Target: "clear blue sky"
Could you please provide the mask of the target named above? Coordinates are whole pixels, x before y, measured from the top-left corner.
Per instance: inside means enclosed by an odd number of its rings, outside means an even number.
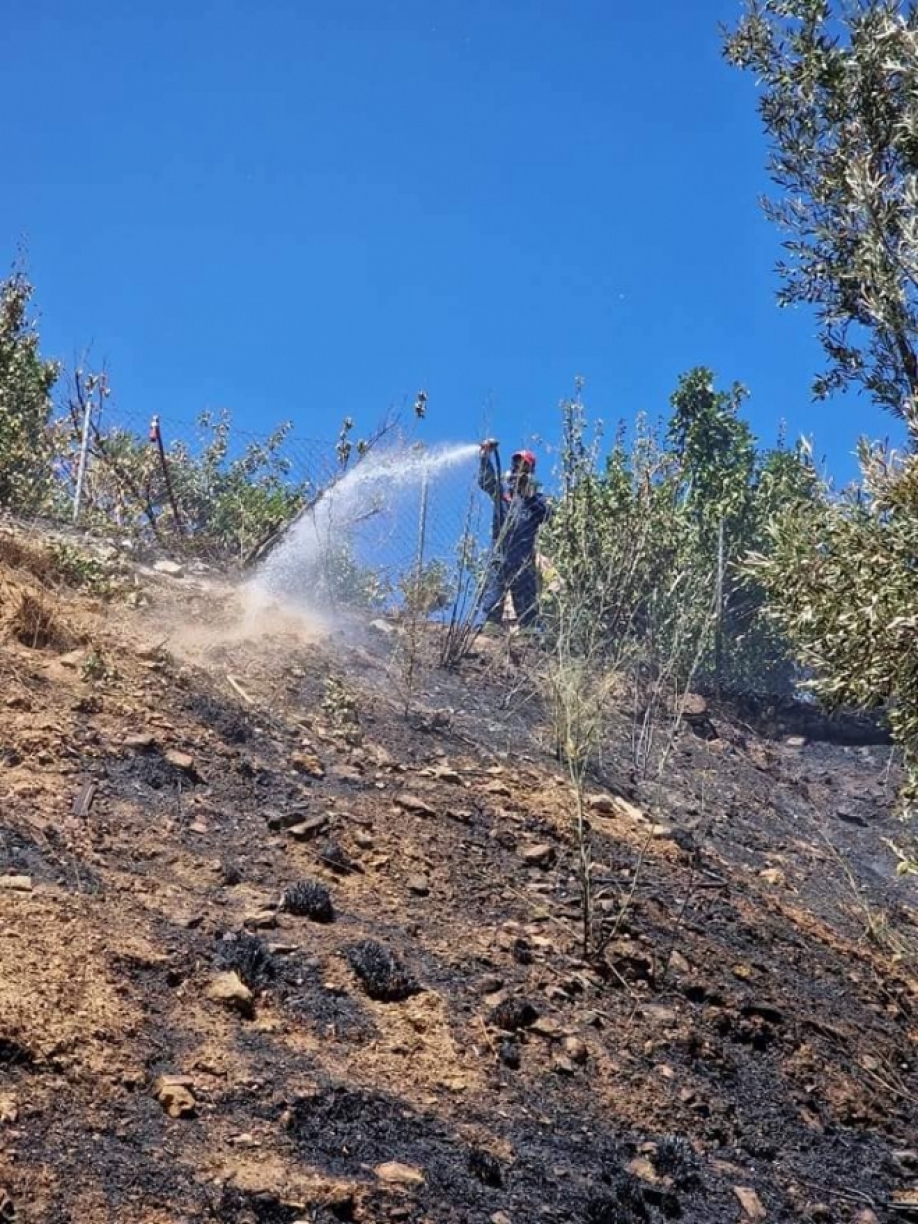
[[[88,0],[7,6],[0,84],[0,261],[10,263],[22,238],[37,288],[44,350],[67,359],[87,344],[108,362],[119,404],[130,414],[188,421],[202,408],[230,407],[240,428],[256,431],[290,417],[303,437],[333,437],[344,413],[366,426],[425,386],[430,398],[425,438],[466,441],[488,428],[506,441],[558,434],[557,402],[582,373],[590,411],[608,420],[664,411],[679,372],[701,363],[752,388],[748,417],[761,440],[770,442],[782,417],[792,434],[812,433],[836,476],[850,477],[857,434],[884,436],[893,422],[853,396],[813,407],[808,385],[820,361],[811,318],[775,307],[773,266],[779,239],[758,212],[764,157],[752,82],[722,63],[718,25],[736,20],[740,0],[338,0]]]

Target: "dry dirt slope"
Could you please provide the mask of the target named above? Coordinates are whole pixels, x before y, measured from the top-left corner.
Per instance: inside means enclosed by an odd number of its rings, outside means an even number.
[[[526,667],[494,654],[471,661],[458,677],[425,670],[419,711],[405,719],[389,641],[312,640],[302,627],[275,618],[239,628],[232,597],[191,578],[139,573],[140,608],[66,591],[46,555],[2,538],[0,572],[0,1220],[46,1224],[291,1224],[295,1221],[570,1222],[870,1221],[918,1219],[915,892],[892,876],[885,749],[766,738],[724,714],[680,735],[662,784],[624,787],[630,719],[623,712],[592,815],[597,879],[618,928],[601,965],[580,961],[568,788],[540,741],[537,703],[527,696]]]

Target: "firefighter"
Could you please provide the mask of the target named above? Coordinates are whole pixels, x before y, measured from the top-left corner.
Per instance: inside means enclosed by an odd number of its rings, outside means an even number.
[[[551,505],[534,485],[536,458],[530,450],[520,450],[512,454],[510,468],[503,482],[500,477],[496,440],[487,440],[480,445],[479,485],[493,501],[492,547],[475,621],[476,629],[499,629],[506,597],[510,593],[517,622],[521,629],[537,628],[538,600],[538,581],[535,545],[539,529],[551,514]]]

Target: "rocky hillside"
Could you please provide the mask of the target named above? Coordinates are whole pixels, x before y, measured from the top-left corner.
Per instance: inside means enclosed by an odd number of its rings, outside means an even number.
[[[870,1222],[918,1219],[918,936],[914,880],[895,878],[888,750],[881,744],[836,744],[699,705],[679,728],[662,777],[635,782],[629,770],[632,715],[623,701],[591,797],[594,878],[608,944],[599,961],[582,960],[570,788],[555,759],[532,678],[539,658],[489,643],[456,674],[421,665],[411,680],[393,655],[398,634],[324,634],[274,610],[246,615],[237,593],[207,575],[103,563],[80,569],[70,551],[0,534],[0,1220],[12,1224],[274,1224],[396,1221],[468,1224],[799,1221]],[[114,570],[114,591],[87,590]]]

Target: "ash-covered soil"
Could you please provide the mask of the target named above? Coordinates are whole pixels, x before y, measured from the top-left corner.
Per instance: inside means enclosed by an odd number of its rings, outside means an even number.
[[[0,1220],[32,1224],[292,1224],[296,1221],[626,1224],[631,1222],[900,1221],[918,1217],[916,883],[895,873],[894,770],[883,742],[792,713],[707,709],[688,722],[660,717],[655,752],[667,756],[661,775],[635,776],[629,702],[613,709],[589,808],[595,898],[608,946],[595,961],[582,956],[571,785],[552,754],[535,649],[486,643],[454,673],[434,667],[438,629],[426,631],[410,668],[402,635],[314,627],[270,609],[243,616],[237,594],[195,576],[132,572],[130,598],[90,599],[0,551]],[[21,591],[41,598],[54,625],[28,637]]]

